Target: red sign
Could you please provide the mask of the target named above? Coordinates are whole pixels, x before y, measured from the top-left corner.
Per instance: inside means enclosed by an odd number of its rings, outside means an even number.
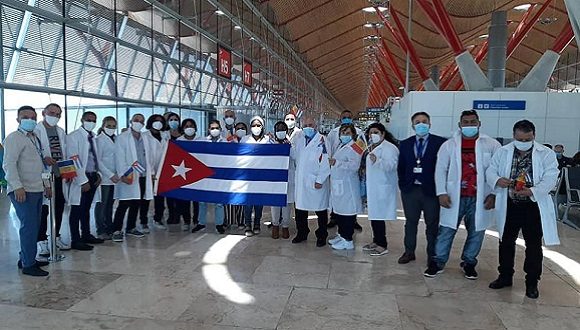
[[[243,68],[243,81],[244,85],[249,86],[247,87],[252,87],[252,64],[249,62],[244,61]]]
[[[232,68],[231,52],[228,50],[220,46],[218,46],[218,74],[226,78],[231,79],[231,66]]]

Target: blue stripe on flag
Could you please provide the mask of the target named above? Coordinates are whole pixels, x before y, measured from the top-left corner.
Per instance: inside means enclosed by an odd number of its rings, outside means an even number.
[[[222,192],[206,191],[191,189],[181,188],[162,193],[161,195],[172,198],[202,202],[237,205],[253,205],[276,206],[283,207],[287,205],[287,195],[285,194],[244,193],[230,193]]]
[[[210,178],[216,179],[233,180],[256,181],[283,182],[288,182],[288,170],[277,170],[273,169],[269,170],[263,169],[239,168],[212,168],[214,174]]]
[[[177,145],[189,153],[198,153],[220,155],[247,156],[289,156],[290,150],[290,144],[262,144],[228,143],[214,143],[198,141],[175,141]]]

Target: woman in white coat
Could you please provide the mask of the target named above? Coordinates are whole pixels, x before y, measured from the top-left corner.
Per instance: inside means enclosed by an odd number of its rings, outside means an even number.
[[[353,239],[354,227],[357,215],[362,211],[360,191],[360,182],[358,173],[362,156],[352,147],[357,136],[356,128],[351,124],[344,124],[340,126],[339,135],[339,145],[336,149],[333,157],[329,159],[331,167],[330,181],[331,183],[331,194],[330,203],[337,218],[338,230],[338,235],[329,242],[334,250],[350,250],[354,249]]]
[[[147,119],[146,126],[147,131],[143,132],[143,135],[151,141],[154,152],[152,156],[152,162],[154,165],[155,173],[157,173],[157,168],[161,161],[162,153],[168,140],[170,140],[170,134],[168,130],[168,126],[164,116],[157,114],[153,114]],[[162,196],[154,196],[154,226],[159,229],[165,229],[167,228],[163,222],[166,198]],[[141,225],[143,233],[148,234],[150,231],[147,220],[141,217]]]
[[[131,120],[130,128],[118,136],[116,140],[116,170],[120,178],[115,190],[115,198],[119,200],[118,206],[115,212],[113,226],[114,231],[113,241],[121,243],[124,239],[122,231],[125,215],[128,209],[127,223],[125,229],[125,235],[139,238],[144,237],[143,233],[136,228],[137,215],[141,218],[141,223],[147,223],[147,217],[150,202],[153,198],[153,179],[157,170],[158,163],[154,163],[158,160],[157,151],[158,147],[151,136],[142,133],[145,120],[142,114],[134,114]]]
[[[496,203],[495,203],[497,227],[501,239],[499,245],[499,277],[488,286],[493,289],[498,289],[511,286],[514,272],[514,261],[516,240],[521,229],[526,244],[524,267],[526,274],[526,296],[533,299],[539,296],[537,284],[542,272],[542,235],[547,246],[559,244],[557,229],[556,215],[552,198],[549,193],[556,185],[559,173],[557,160],[554,152],[541,144],[534,142],[535,136],[535,126],[530,121],[522,120],[514,125],[513,132],[515,141],[499,149],[493,157],[490,165],[486,171],[487,180],[490,186],[496,190]]]
[[[397,168],[399,153],[395,140],[392,136],[381,123],[374,123],[368,126],[366,133],[367,139],[370,144],[363,154],[361,163],[362,177],[366,179],[366,186],[368,217],[373,233],[373,242],[364,246],[362,250],[369,251],[371,256],[381,256],[387,254],[386,221],[392,221],[396,220],[396,202],[398,178],[397,173]]]
[[[103,118],[102,125],[99,130],[99,134],[96,139],[98,152],[96,157],[99,161],[102,176],[101,191],[101,201],[96,204],[95,209],[95,217],[98,237],[104,240],[108,240],[112,239],[113,229],[113,218],[114,192],[116,183],[120,180],[116,172],[116,168],[115,151],[116,151],[115,142],[117,127],[117,121],[113,116]]]
[[[284,239],[289,239],[289,226],[291,218],[291,209],[294,202],[295,176],[295,166],[294,161],[291,157],[289,161],[287,194],[287,203],[285,207],[271,206],[272,230],[271,236],[273,239],[277,239],[281,237]],[[274,136],[273,143],[278,144],[289,144],[291,143],[287,134],[288,128],[287,123],[280,121],[274,125]]]

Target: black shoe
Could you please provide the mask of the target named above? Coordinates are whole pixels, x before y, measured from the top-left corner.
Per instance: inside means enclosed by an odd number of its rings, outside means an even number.
[[[354,229],[359,232],[362,232],[363,230],[363,229],[358,222],[355,221],[354,225]]]
[[[86,251],[90,251],[94,249],[94,247],[83,242],[78,241],[76,242],[72,242],[71,245],[71,249],[75,250]]]
[[[537,299],[539,296],[539,292],[538,288],[537,283],[530,283],[532,284],[526,283],[526,296],[531,299]]]
[[[36,262],[34,266],[38,267],[42,267],[50,265],[48,261],[40,261],[36,260]],[[19,260],[17,264],[17,266],[19,269],[23,269],[23,266],[21,260]]]
[[[478,274],[475,269],[475,267],[474,265],[462,263],[461,265],[463,269],[464,275],[464,277],[471,280],[475,280],[478,278]]]
[[[500,276],[499,278],[489,284],[489,288],[494,289],[500,289],[506,287],[510,287],[514,284],[513,283],[511,278],[505,278]]]
[[[191,231],[193,233],[195,233],[204,229],[205,229],[206,226],[201,224],[197,224]]]
[[[327,228],[332,228],[336,226],[337,224],[335,219],[330,219],[330,220],[327,225]]]
[[[327,244],[326,242],[326,238],[317,238],[316,246],[318,247],[322,247],[326,245]]]
[[[259,235],[261,231],[261,229],[260,224],[255,224],[253,228],[253,234],[255,235]]]
[[[37,266],[35,265],[36,266],[27,267],[22,269],[22,273],[26,275],[37,277],[41,277],[48,276],[49,274],[49,272],[43,270]]]
[[[303,236],[297,235],[296,237],[292,239],[292,243],[295,244],[303,242],[307,240],[307,236]]]
[[[216,225],[216,229],[219,234],[224,234],[225,232],[225,230],[223,225]]]
[[[405,253],[398,259],[398,263],[401,264],[406,264],[412,261],[416,260],[415,254],[409,253]]]
[[[92,235],[88,235],[88,236],[81,239],[82,241],[83,242],[87,244],[100,244],[104,243],[104,240],[102,239],[97,238]]]
[[[245,235],[246,237],[250,237],[254,236],[254,231],[253,231],[251,226],[247,225],[244,230],[245,231]]]
[[[435,262],[431,262],[428,267],[426,271],[425,269],[424,276],[427,277],[432,278],[436,277],[437,274],[443,273],[443,269],[438,266]]]

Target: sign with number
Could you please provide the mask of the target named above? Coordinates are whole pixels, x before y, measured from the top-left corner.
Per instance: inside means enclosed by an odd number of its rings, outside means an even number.
[[[253,84],[252,77],[252,65],[250,62],[244,61],[243,64],[243,81],[244,85],[249,86],[247,87],[252,87],[252,82]]]
[[[221,46],[218,46],[218,74],[221,76],[226,78],[231,79],[231,71],[232,63],[231,52]]]

